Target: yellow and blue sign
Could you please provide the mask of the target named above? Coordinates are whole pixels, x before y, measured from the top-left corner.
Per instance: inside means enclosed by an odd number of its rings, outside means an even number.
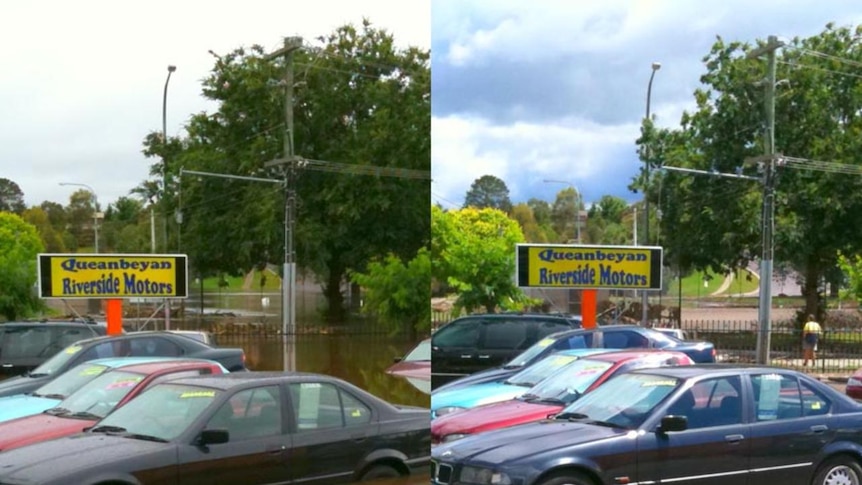
[[[188,296],[187,283],[187,255],[119,254],[40,254],[38,257],[39,293],[42,298],[60,298],[64,299],[87,298],[119,299],[136,298],[184,298]]]
[[[544,245],[518,244],[517,249],[517,281],[519,287],[573,288],[578,289],[624,289],[657,290],[661,289],[662,271],[662,248],[649,246],[603,246],[581,245]]]

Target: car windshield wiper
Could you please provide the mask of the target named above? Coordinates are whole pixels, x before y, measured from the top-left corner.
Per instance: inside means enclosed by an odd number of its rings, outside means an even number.
[[[552,397],[542,398],[538,396],[536,397],[538,398],[533,401],[538,402],[556,405],[564,405],[569,404],[560,399]]]
[[[84,411],[82,412],[75,412],[67,417],[86,419],[94,419],[99,420],[105,417],[100,415]]]
[[[70,410],[60,407],[56,407],[45,410],[44,413],[55,416],[59,416],[69,414]]]
[[[23,375],[26,377],[34,378],[43,377],[49,375],[48,373],[34,373],[28,372]]]
[[[126,433],[121,436],[129,438],[157,442],[165,443],[169,442],[168,440],[158,437],[150,435],[141,434],[133,433]]]
[[[501,368],[509,370],[523,367],[522,366],[522,364],[508,364],[504,366]]]
[[[589,419],[588,415],[581,413],[569,412],[561,413],[556,415],[553,419],[563,420],[567,420],[571,421],[578,420]]]
[[[525,401],[533,401],[537,400],[541,398],[541,396],[534,394],[530,393],[526,393],[518,397],[517,399]]]
[[[601,426],[620,429],[628,429],[628,427],[611,422],[607,421],[591,420],[587,420],[586,423]]]
[[[42,395],[41,394],[33,393],[32,395],[36,397],[40,397],[50,399],[61,400],[63,400],[67,397],[63,395],[55,393]]]
[[[126,432],[126,428],[121,427],[117,426],[107,425],[102,425],[93,428],[89,431],[100,433],[98,432],[111,433],[122,433]]]

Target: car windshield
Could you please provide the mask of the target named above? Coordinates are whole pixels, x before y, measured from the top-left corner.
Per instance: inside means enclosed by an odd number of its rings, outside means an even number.
[[[77,344],[72,344],[56,354],[52,357],[44,362],[32,371],[31,374],[36,375],[51,375],[61,368],[70,360],[79,354],[83,347]]]
[[[144,379],[145,375],[128,371],[114,370],[97,377],[82,387],[60,403],[58,407],[68,411],[68,414],[73,415],[77,414],[81,417],[88,418],[102,418],[112,411],[121,400],[139,383]]]
[[[611,362],[587,359],[578,359],[562,368],[534,387],[528,392],[538,399],[560,401],[564,404],[568,404],[579,398],[587,389],[613,365]]]
[[[517,373],[504,382],[508,384],[529,387],[534,386],[564,366],[576,360],[577,356],[561,354],[553,354]]]
[[[98,431],[100,427],[115,427],[129,433],[150,436],[165,440],[171,440],[182,434],[218,397],[223,392],[209,388],[165,383],[156,385],[103,419],[94,430]]]
[[[431,361],[431,343],[428,339],[419,344],[404,357],[403,361],[409,362],[416,361]]]
[[[522,367],[546,351],[548,347],[552,345],[557,340],[550,337],[546,337],[533,345],[507,363],[504,367]]]
[[[110,368],[103,365],[84,363],[73,368],[59,376],[50,382],[42,386],[35,391],[33,395],[63,399],[79,389],[86,384],[102,374]]]
[[[684,381],[673,377],[651,374],[629,373],[615,377],[566,407],[557,415],[557,419],[582,419],[600,422],[628,428],[637,428],[652,413],[654,409]]]
[[[653,342],[653,346],[657,348],[665,348],[674,347],[682,342],[675,337],[666,333],[659,331],[654,331],[649,333],[650,338]]]

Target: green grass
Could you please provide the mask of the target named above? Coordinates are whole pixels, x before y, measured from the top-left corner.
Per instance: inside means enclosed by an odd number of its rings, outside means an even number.
[[[708,297],[722,285],[725,278],[723,274],[715,274],[711,272],[704,272],[696,271],[682,279],[682,296],[685,298],[701,298]],[[759,279],[752,276],[750,282],[747,277],[750,273],[746,270],[737,270],[734,276],[734,279],[727,291],[720,296],[735,294],[747,293],[758,289],[759,283]],[[669,293],[674,295],[678,294],[679,288],[679,282],[675,278],[671,283],[669,289]],[[707,286],[704,286],[704,280],[707,276],[711,276]]]
[[[205,278],[203,282],[203,287],[204,291],[219,292],[217,291],[228,292],[257,291],[261,290],[260,283],[260,272],[256,269],[252,278],[252,285],[247,289],[243,289],[245,275],[241,276],[225,276],[225,280],[229,285],[220,289],[219,284],[220,277],[213,277]],[[262,291],[274,291],[280,289],[280,277],[276,274],[269,271],[265,271],[266,281]],[[198,287],[196,284],[192,286]]]

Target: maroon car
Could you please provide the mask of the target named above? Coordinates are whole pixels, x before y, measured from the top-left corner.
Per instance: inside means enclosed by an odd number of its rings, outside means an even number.
[[[0,452],[30,444],[70,435],[80,432],[96,423],[116,408],[121,406],[154,384],[171,379],[193,376],[223,374],[223,367],[215,361],[191,359],[178,359],[127,366],[103,373],[59,403],[57,407],[49,409],[40,414],[20,418],[0,423]]]
[[[518,398],[477,407],[441,416],[431,422],[432,445],[456,440],[472,434],[541,420],[560,411],[584,394],[593,390],[615,375],[635,369],[675,365],[691,365],[695,363],[688,355],[674,351],[651,350],[623,350],[587,356],[574,361],[540,382]]]

